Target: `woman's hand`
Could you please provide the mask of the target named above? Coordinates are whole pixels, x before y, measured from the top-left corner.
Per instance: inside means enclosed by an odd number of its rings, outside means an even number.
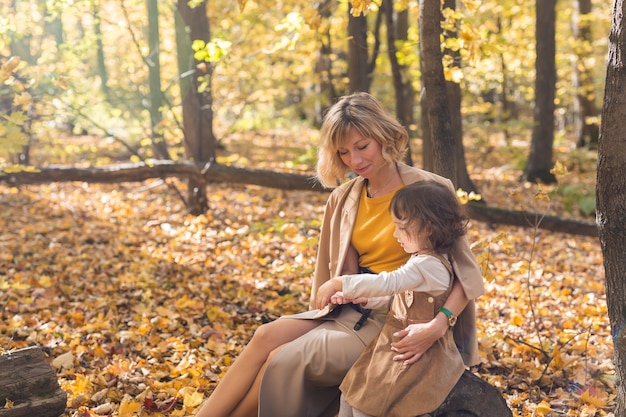
[[[445,334],[449,326],[447,319],[443,314],[438,314],[434,319],[427,323],[413,324],[407,326],[406,328],[395,333],[394,336],[400,338],[400,341],[391,343],[391,349],[399,354],[392,358],[397,361],[403,361],[408,365],[416,362],[433,343]]]
[[[341,278],[333,278],[321,285],[318,289],[316,296],[316,306],[318,309],[322,309],[331,302],[331,297],[336,293],[342,289],[342,283]]]

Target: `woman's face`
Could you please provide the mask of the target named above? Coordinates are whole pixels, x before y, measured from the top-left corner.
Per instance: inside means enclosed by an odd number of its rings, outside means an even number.
[[[344,144],[338,149],[338,153],[343,163],[356,173],[365,178],[371,178],[379,173],[380,169],[386,165],[387,161],[383,158],[381,145],[375,139],[363,137],[356,129],[351,129]]]

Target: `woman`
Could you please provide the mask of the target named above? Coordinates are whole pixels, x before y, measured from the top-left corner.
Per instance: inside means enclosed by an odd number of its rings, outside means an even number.
[[[408,257],[393,236],[394,228],[388,208],[394,192],[404,185],[424,180],[432,180],[444,183],[454,193],[452,182],[435,174],[400,163],[408,145],[408,133],[396,120],[384,111],[376,99],[367,93],[356,93],[342,98],[329,109],[321,129],[317,177],[325,187],[336,187],[351,170],[357,177],[337,187],[328,198],[321,230],[310,304],[314,309],[317,289],[334,276],[357,273],[357,266],[376,272],[395,270],[407,261]],[[345,307],[326,315],[317,310],[282,318],[258,328],[252,339],[198,413],[196,417],[237,416],[284,417],[335,416],[339,405],[339,385],[350,367],[381,329],[387,308],[362,308]],[[458,277],[444,306],[453,316],[440,313],[430,323],[409,325],[395,336],[400,340],[391,345],[397,356],[393,359],[413,364],[438,339],[443,336],[458,314],[458,321],[455,327],[455,339],[467,366],[478,362],[473,299],[484,292],[480,270],[465,238],[458,238],[452,250],[453,266]],[[358,252],[358,261],[347,254]]]

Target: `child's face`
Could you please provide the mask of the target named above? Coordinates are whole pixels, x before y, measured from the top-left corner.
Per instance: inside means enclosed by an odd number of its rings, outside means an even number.
[[[427,237],[428,236],[418,222],[414,222],[409,224],[405,221],[401,221],[392,214],[392,220],[395,226],[394,236],[406,252],[411,254],[430,250],[429,243]]]

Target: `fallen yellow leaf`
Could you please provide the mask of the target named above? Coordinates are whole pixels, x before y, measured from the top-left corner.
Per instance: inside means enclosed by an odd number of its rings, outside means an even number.
[[[177,396],[178,398],[183,397],[183,404],[185,408],[193,408],[199,406],[202,402],[204,397],[202,393],[198,392],[195,388],[189,386],[179,389]]]
[[[134,417],[134,414],[139,412],[141,408],[141,403],[125,397],[122,401],[120,405],[119,412],[119,417]]]
[[[542,416],[552,411],[553,411],[549,403],[544,400],[542,402],[537,405],[536,411]]]
[[[600,408],[606,406],[607,401],[604,394],[600,391],[596,389],[592,388],[586,388],[580,395],[580,399],[586,403],[594,406]]]

